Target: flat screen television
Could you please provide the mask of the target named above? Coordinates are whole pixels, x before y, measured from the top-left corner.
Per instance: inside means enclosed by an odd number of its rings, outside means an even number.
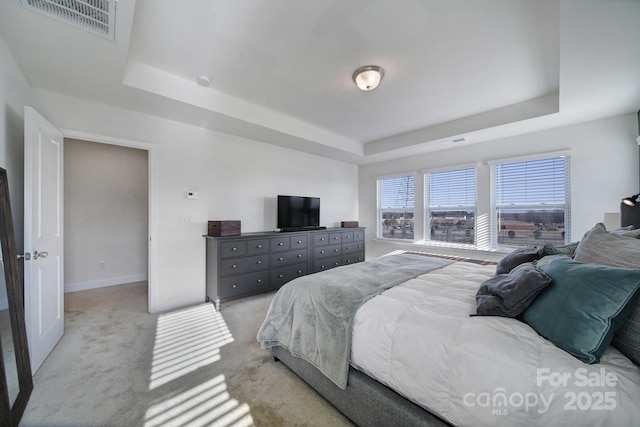
[[[277,227],[284,231],[290,231],[306,229],[315,229],[322,228],[319,226],[320,214],[320,198],[316,197],[288,196],[282,195],[278,195],[277,216]]]

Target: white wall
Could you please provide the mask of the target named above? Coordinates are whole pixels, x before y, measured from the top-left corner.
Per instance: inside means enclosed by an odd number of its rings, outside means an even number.
[[[382,176],[479,162],[478,177],[478,216],[489,213],[489,167],[486,162],[492,160],[568,149],[572,150],[571,161],[571,240],[577,240],[596,223],[603,221],[605,212],[618,212],[621,198],[638,192],[639,173],[637,135],[637,118],[635,114],[619,116],[475,145],[462,146],[442,151],[364,166],[359,168],[359,216],[361,225],[368,227],[367,238],[367,256],[375,256],[400,248],[411,248],[415,250],[417,245],[393,243],[375,239],[376,229],[376,178]],[[420,246],[419,250],[470,255],[464,251],[453,251]],[[499,254],[483,253],[486,258],[499,259]],[[422,210],[416,206],[416,219]],[[420,191],[416,182],[416,192]]]
[[[65,260],[64,264],[66,292],[147,280],[148,250],[148,152],[144,150],[65,138],[64,166]]]
[[[24,155],[24,106],[31,101],[31,90],[4,41],[0,37],[0,167],[4,168],[7,172],[9,184],[15,239],[18,252],[23,252],[24,245],[23,236],[23,209]],[[7,306],[6,291],[5,286],[0,286],[0,309]],[[0,283],[4,285],[4,277]]]
[[[149,166],[154,174],[155,202],[150,208],[155,214],[157,233],[153,235],[151,247],[157,249],[155,255],[156,274],[150,276],[156,291],[152,293],[151,310],[158,311],[203,301],[205,297],[205,241],[207,220],[241,219],[243,232],[271,230],[276,227],[276,197],[279,193],[321,197],[321,225],[336,226],[343,220],[357,219],[358,209],[358,179],[357,166],[326,159],[153,116],[117,109],[104,105],[43,91],[34,91],[39,111],[53,124],[67,132],[74,131],[149,144],[155,150]],[[187,200],[186,191],[198,191],[199,200]],[[183,218],[191,219],[191,223],[184,223]]]

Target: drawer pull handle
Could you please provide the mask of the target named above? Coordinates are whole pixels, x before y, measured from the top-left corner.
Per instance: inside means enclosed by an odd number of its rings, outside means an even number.
[[[237,266],[238,265],[234,264],[232,266],[233,269],[237,268]]]
[[[279,278],[283,278],[284,277],[282,273],[281,275],[280,273]]]
[[[340,250],[336,248],[335,250],[334,248],[334,252],[338,252]]]
[[[283,261],[285,259],[283,257],[279,257],[278,259],[279,261]]]
[[[262,262],[263,261],[259,260],[258,259],[257,264],[262,264]]]
[[[337,266],[340,264],[337,262],[333,265]]]
[[[261,283],[262,281],[262,279],[258,279],[257,282],[257,283]]]
[[[324,269],[325,267],[325,265],[321,265],[321,269]]]
[[[301,244],[302,243],[299,239],[299,241],[297,241],[297,244]]]
[[[233,289],[237,288],[237,284],[233,284],[232,287]]]
[[[350,246],[349,248],[348,246],[344,249],[349,250],[350,250]]]
[[[325,252],[326,251],[322,250],[321,249],[320,254],[324,254]]]
[[[298,270],[298,274],[302,274],[302,271],[300,270]]]
[[[350,239],[350,236],[345,236],[346,239]]]
[[[298,258],[302,258],[302,255],[300,254],[297,255]]]
[[[283,246],[283,242],[279,242],[278,245],[279,246]]]
[[[320,238],[321,241],[324,241],[326,239],[324,238]]]
[[[259,244],[257,246],[258,249],[262,248],[262,246],[263,245]]]
[[[237,251],[237,249],[238,248],[234,247],[233,246],[232,251]]]

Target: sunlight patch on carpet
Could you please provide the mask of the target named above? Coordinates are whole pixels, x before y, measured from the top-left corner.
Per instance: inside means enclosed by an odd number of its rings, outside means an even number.
[[[226,389],[225,378],[222,374],[214,378],[188,390],[170,397],[152,406],[147,410],[144,427],[161,427],[185,426],[194,427],[203,426],[236,427],[253,426],[254,422],[250,414],[250,407],[246,404],[241,404],[236,400],[231,398]]]
[[[161,315],[157,321],[149,390],[156,390],[163,386],[170,391],[166,395],[155,401],[146,411],[144,427],[193,426],[241,427],[254,425],[249,406],[234,399],[228,393],[224,375],[219,375],[211,379],[203,378],[203,381],[191,387],[180,386],[179,379],[205,366],[210,365],[221,359],[220,350],[224,345],[235,341],[222,316],[213,305],[209,303]]]
[[[194,307],[165,314],[159,316],[157,322],[149,389],[153,390],[200,368],[211,364],[220,359],[220,348],[234,340],[221,314],[215,310],[212,304],[203,304]]]

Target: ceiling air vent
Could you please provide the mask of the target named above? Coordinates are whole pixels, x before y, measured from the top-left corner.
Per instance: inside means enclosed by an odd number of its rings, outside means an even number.
[[[90,32],[100,35],[111,40],[115,40],[115,13],[117,0],[20,0],[20,3],[25,7],[70,24]]]

